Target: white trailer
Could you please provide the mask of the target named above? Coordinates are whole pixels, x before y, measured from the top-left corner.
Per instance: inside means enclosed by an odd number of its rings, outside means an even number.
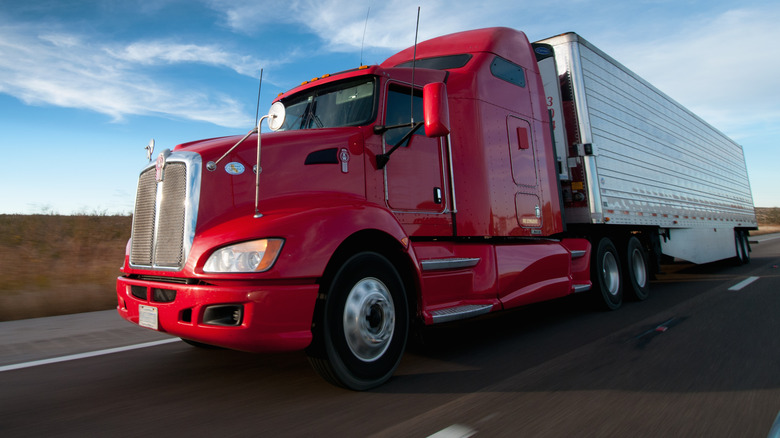
[[[552,46],[555,63],[540,61],[549,110],[553,113],[554,127],[566,223],[569,229],[600,224],[605,230],[617,226],[658,233],[661,253],[696,263],[704,263],[734,257],[745,263],[749,258],[747,231],[758,227],[742,147],[662,92],[575,33],[567,33],[536,42]]]

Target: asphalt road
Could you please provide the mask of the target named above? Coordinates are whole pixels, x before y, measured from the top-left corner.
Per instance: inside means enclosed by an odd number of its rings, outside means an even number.
[[[780,409],[780,237],[772,234],[753,247],[752,262],[744,266],[719,263],[697,266],[686,264],[666,265],[647,302],[626,304],[617,312],[590,311],[580,296],[426,330],[423,340],[410,347],[392,381],[373,391],[358,393],[335,388],[315,376],[303,353],[255,355],[223,350],[201,350],[123,321],[113,311],[0,323],[0,436],[290,436],[485,437],[635,436],[768,437]]]

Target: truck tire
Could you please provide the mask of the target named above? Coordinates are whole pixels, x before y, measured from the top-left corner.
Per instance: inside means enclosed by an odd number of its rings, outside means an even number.
[[[739,265],[746,264],[750,262],[750,252],[748,238],[747,233],[741,230],[734,230],[735,238],[736,254],[736,263]]]
[[[603,237],[598,242],[596,246],[596,250],[592,252],[591,271],[591,278],[594,288],[594,297],[599,305],[609,310],[616,310],[622,305],[623,295],[623,290],[621,276],[620,260],[617,249],[611,240],[607,237]]]
[[[335,274],[329,286],[322,311],[315,323],[313,343],[307,350],[310,362],[317,373],[332,384],[358,391],[370,389],[386,382],[397,368],[406,346],[409,323],[409,314],[405,288],[398,272],[388,259],[378,253],[364,252],[350,257]]]
[[[642,301],[647,299],[649,295],[649,278],[650,278],[647,252],[637,237],[631,236],[626,245],[626,251],[624,261],[625,284],[628,286],[628,292],[630,297],[638,301]]]

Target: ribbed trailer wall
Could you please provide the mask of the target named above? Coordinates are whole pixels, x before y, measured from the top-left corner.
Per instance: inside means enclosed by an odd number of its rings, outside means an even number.
[[[570,87],[563,92],[574,99],[568,103],[576,113],[575,125],[568,130],[576,135],[569,138],[570,143],[592,144],[592,153],[589,147],[570,147],[564,161],[572,168],[562,173],[568,187],[581,187],[587,192],[584,203],[566,202],[566,220],[570,223],[600,223],[659,226],[666,228],[695,228],[718,229],[750,228],[756,225],[753,203],[742,147],[573,32],[539,41],[553,46],[562,87]],[[580,176],[585,181],[573,181]]]

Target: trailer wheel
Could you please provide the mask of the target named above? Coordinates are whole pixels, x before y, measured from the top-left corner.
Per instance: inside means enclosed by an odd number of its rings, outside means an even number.
[[[595,297],[598,303],[609,310],[616,310],[622,305],[623,295],[620,263],[617,249],[609,238],[605,237],[599,240],[596,251],[593,252],[593,259],[591,265],[591,279],[594,285],[595,293]]]
[[[354,390],[365,390],[378,386],[389,379],[399,364],[406,346],[409,322],[407,301],[403,283],[395,267],[379,253],[365,252],[356,255],[347,260],[337,272],[329,286],[319,327],[315,327],[314,340],[307,353],[314,370],[332,384]]]
[[[647,299],[649,295],[649,278],[648,259],[647,252],[637,237],[631,236],[628,241],[626,246],[625,261],[625,277],[630,296],[637,301],[642,301]]]
[[[735,230],[735,243],[737,256],[736,257],[737,264],[746,264],[750,262],[750,252],[748,238],[747,233],[741,230]]]

